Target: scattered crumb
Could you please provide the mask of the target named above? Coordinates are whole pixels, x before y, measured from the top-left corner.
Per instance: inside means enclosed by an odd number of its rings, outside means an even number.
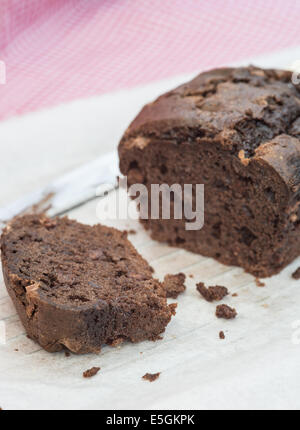
[[[157,372],[159,373],[150,374],[152,373],[146,373],[142,378],[150,382],[152,382],[159,378],[161,372]]]
[[[17,348],[15,348],[14,351],[16,351],[16,352],[20,350]]]
[[[192,274],[189,275],[190,278],[194,278],[194,275]]]
[[[113,347],[117,347],[121,345],[124,341],[125,340],[121,337],[118,338],[112,341],[110,345]]]
[[[126,237],[128,236],[126,235],[133,235],[137,233],[134,229],[128,229],[130,230],[124,229],[122,232],[125,238]]]
[[[221,304],[216,307],[216,315],[218,318],[231,319],[235,318],[237,314],[236,310],[233,308],[232,308],[225,304]]]
[[[239,295],[237,293],[233,293],[232,296],[233,297],[237,297]]]
[[[223,331],[220,331],[219,334],[219,338],[221,339],[225,339],[225,335]]]
[[[70,355],[71,355],[69,351],[65,351],[65,355],[66,357],[70,357]]]
[[[268,308],[270,306],[268,304],[264,304],[262,305],[264,308]]]
[[[87,370],[83,372],[83,376],[84,378],[88,378],[92,377],[96,375],[100,369],[100,367],[92,367],[92,368]]]
[[[140,352],[140,354],[143,354],[143,352]]]
[[[292,277],[297,280],[300,279],[300,267],[298,267],[296,271],[292,274]]]
[[[261,282],[260,279],[256,278],[255,277],[255,282],[258,288],[259,287],[264,287],[265,285],[265,283]]]
[[[215,286],[205,287],[204,282],[199,282],[201,283],[196,284],[197,289],[199,292],[203,297],[203,298],[209,302],[211,302],[215,300],[219,301],[223,299],[227,294],[228,296],[228,290],[226,287],[217,285]]]
[[[169,298],[174,298],[174,299],[178,297],[178,295],[184,292],[186,288],[184,284],[186,277],[184,273],[177,273],[179,274],[171,275],[173,274],[168,274],[164,277],[163,286],[166,292],[166,296]]]

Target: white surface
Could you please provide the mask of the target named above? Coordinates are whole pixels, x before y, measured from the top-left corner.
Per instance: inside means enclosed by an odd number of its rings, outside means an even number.
[[[104,347],[102,354],[65,357],[63,353],[48,354],[26,336],[0,278],[0,319],[6,323],[7,343],[0,346],[0,407],[6,409],[59,408],[83,409],[164,408],[300,408],[300,347],[298,330],[300,295],[299,282],[292,279],[290,275],[300,265],[300,258],[278,275],[266,280],[266,287],[256,287],[253,277],[236,268],[224,266],[212,260],[153,242],[137,221],[111,222],[121,228],[134,228],[138,234],[129,237],[137,248],[154,267],[159,278],[166,273],[182,271],[195,275],[193,279],[187,277],[187,291],[178,298],[178,312],[169,325],[162,341],[125,344],[119,348]],[[0,125],[1,156],[5,163],[0,171],[1,188],[0,195],[0,207],[10,202],[44,186],[75,166],[98,157],[102,151],[113,149],[127,124],[144,102],[152,99],[160,92],[182,81],[180,77],[142,88],[88,100],[74,102],[69,105],[11,120]],[[199,280],[213,284],[217,283],[227,285],[231,292],[238,292],[238,297],[227,296],[223,301],[237,308],[238,316],[234,321],[219,320],[214,316],[215,304],[205,302],[195,290],[195,285]],[[286,67],[299,58],[297,49],[251,62],[265,66]],[[97,199],[69,212],[70,216],[86,223],[100,222],[96,216]],[[84,379],[81,372],[93,366],[100,366],[101,370],[94,378]],[[162,371],[159,380],[150,383],[141,379],[144,373]],[[221,341],[217,335],[221,329],[225,331],[226,339]]]

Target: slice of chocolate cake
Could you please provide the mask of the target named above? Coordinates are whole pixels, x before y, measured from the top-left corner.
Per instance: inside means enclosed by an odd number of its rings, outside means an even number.
[[[299,88],[293,85],[291,72],[248,67],[218,69],[203,73],[191,81],[163,95],[143,109],[126,131],[119,145],[120,169],[128,178],[129,186],[136,182],[141,182],[146,185],[151,196],[151,184],[204,184],[204,208],[205,218],[204,227],[199,230],[186,230],[186,219],[175,219],[171,207],[171,219],[143,219],[144,226],[150,230],[153,238],[214,258],[226,264],[242,266],[247,271],[259,277],[269,276],[278,272],[300,254],[300,97]],[[149,209],[152,200],[149,196]]]
[[[5,284],[28,335],[48,351],[52,352],[66,348],[76,353],[99,352],[102,344],[110,344],[124,340],[136,342],[148,339],[155,340],[165,329],[175,311],[176,305],[167,305],[164,290],[158,280],[152,278],[151,268],[127,239],[127,234],[112,228],[99,225],[91,226],[81,224],[67,218],[50,219],[36,215],[27,215],[13,220],[4,230],[1,239],[2,262]]]

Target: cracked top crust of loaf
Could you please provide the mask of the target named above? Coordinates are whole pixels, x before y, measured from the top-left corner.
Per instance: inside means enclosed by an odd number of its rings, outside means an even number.
[[[177,140],[180,127],[197,129],[195,137],[215,138],[217,134],[220,139],[225,138],[227,145],[229,141],[233,144],[228,146],[229,150],[244,150],[246,156],[251,156],[262,142],[270,140],[281,134],[285,134],[296,137],[300,137],[300,93],[291,81],[291,71],[265,70],[254,67],[236,69],[230,68],[218,69],[200,74],[191,81],[159,97],[156,101],[146,105],[129,127],[124,137],[126,139],[133,139],[138,136],[136,145],[147,144],[141,138],[153,137],[159,132],[159,137],[172,138],[175,132]],[[166,132],[165,136],[161,136],[162,132]],[[253,131],[250,137],[248,131]]]
[[[119,148],[122,169],[122,156],[126,151],[134,148],[143,149],[157,138],[161,142],[175,141],[179,144],[204,140],[208,142],[213,140],[221,143],[222,147],[245,163],[252,158],[266,158],[294,192],[300,181],[299,163],[294,162],[300,155],[300,89],[292,83],[292,73],[288,71],[265,69],[250,66],[243,68],[222,68],[202,73],[192,80],[161,96],[153,102],[146,105],[130,125],[122,138]],[[282,152],[289,159],[282,163]]]

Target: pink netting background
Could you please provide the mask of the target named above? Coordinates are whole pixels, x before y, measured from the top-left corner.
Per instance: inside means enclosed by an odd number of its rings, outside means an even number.
[[[35,110],[78,98],[104,93],[145,83],[181,73],[200,70],[216,66],[289,47],[300,45],[300,2],[291,0],[131,0],[0,0],[0,59],[6,63],[7,84],[0,86],[0,118]]]

